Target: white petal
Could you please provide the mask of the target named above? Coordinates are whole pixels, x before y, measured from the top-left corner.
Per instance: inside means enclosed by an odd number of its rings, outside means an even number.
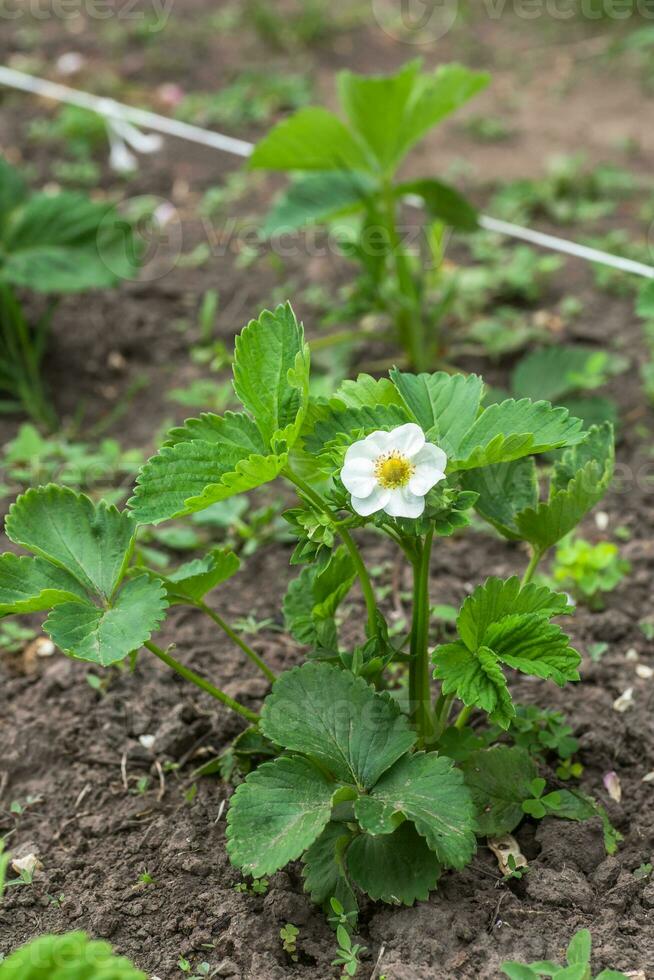
[[[378,430],[365,438],[354,443],[348,448],[344,458],[344,466],[353,461],[362,459],[373,460],[386,451],[389,437],[389,433]]]
[[[387,514],[394,517],[417,518],[423,513],[425,506],[424,497],[418,496],[411,492],[408,487],[398,489],[389,491],[389,499],[384,508]]]
[[[351,501],[352,507],[356,513],[364,517],[369,516],[385,507],[392,492],[377,486],[369,496],[363,498],[352,496]]]
[[[341,479],[345,487],[350,493],[360,497],[368,497],[373,490],[377,482],[374,473],[374,462],[369,458],[355,457],[346,462],[341,471]]]
[[[388,448],[397,450],[407,457],[411,459],[425,446],[425,436],[423,431],[420,426],[414,423],[407,423],[393,429],[389,434],[390,438],[388,444]]]
[[[412,461],[415,468],[408,485],[412,492],[419,495],[423,495],[444,478],[447,461],[447,457],[444,451],[435,445],[428,443],[416,454]]]

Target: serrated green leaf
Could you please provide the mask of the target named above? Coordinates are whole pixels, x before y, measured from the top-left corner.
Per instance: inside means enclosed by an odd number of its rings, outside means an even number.
[[[300,752],[318,760],[341,781],[361,787],[369,787],[415,743],[416,737],[398,706],[387,695],[379,695],[362,679],[346,671],[321,663],[309,663],[280,675],[263,707],[260,724],[263,732],[270,740],[292,751]]]
[[[214,548],[207,555],[184,564],[167,576],[159,576],[164,584],[170,602],[200,602],[207,593],[236,574],[240,566],[240,560],[235,553],[227,549]]]
[[[341,170],[333,170],[303,175],[293,180],[288,188],[276,199],[266,217],[262,229],[262,234],[269,237],[290,232],[312,224],[329,222],[341,215],[354,213],[364,208],[367,197],[375,186],[365,174]]]
[[[475,375],[452,375],[442,372],[415,375],[398,371],[395,367],[389,373],[392,380],[408,409],[431,441],[436,442],[449,456],[457,455],[459,444],[477,419],[483,388],[483,380]]]
[[[226,413],[224,417],[205,415],[169,433],[170,441],[141,468],[134,495],[129,502],[138,524],[159,523],[164,520],[202,510],[214,503],[276,479],[286,463],[287,455],[267,455],[263,440],[254,422],[245,414]]]
[[[537,775],[537,767],[524,748],[499,745],[488,749],[483,749],[473,753],[462,765],[465,781],[471,792],[476,810],[476,830],[479,835],[496,836],[512,832],[524,818],[522,806],[523,801],[532,797],[531,782]]]
[[[528,541],[542,553],[559,541],[577,525],[585,515],[603,496],[612,478],[614,465],[614,442],[612,426],[608,422],[603,425],[591,428],[583,442],[564,453],[560,461],[555,465],[552,476],[549,499],[533,507],[529,507],[516,514],[514,524],[520,537]]]
[[[319,107],[306,107],[279,123],[257,144],[249,160],[249,167],[285,171],[321,171],[342,170],[365,171],[369,169],[367,155],[342,121],[327,110]]]
[[[334,398],[328,403],[312,404],[305,426],[304,441],[305,450],[318,456],[338,446],[344,452],[350,443],[376,430],[390,430],[410,420],[408,412],[403,406],[392,404],[351,408],[343,407],[343,403]]]
[[[353,880],[363,892],[376,901],[380,900],[392,904],[413,905],[415,901],[425,901],[438,882],[441,872],[441,867],[436,856],[410,822],[404,822],[393,833],[375,837],[365,834],[355,837],[347,851],[347,866]]]
[[[40,558],[19,557],[10,553],[0,555],[0,616],[12,614],[22,614],[49,609],[59,603],[80,598],[86,598],[86,593],[77,580],[64,570]]]
[[[472,232],[478,229],[478,214],[476,210],[459,191],[444,182],[434,179],[422,179],[396,185],[394,189],[396,196],[417,195],[423,200],[426,211],[430,219],[439,221],[450,227],[463,231]]]
[[[95,202],[81,195],[66,192],[55,194],[33,194],[11,214],[11,220],[6,222],[0,244],[4,259],[0,267],[0,280],[16,286],[23,286],[47,293],[65,293],[112,286],[121,278],[133,276],[138,266],[138,253],[129,224],[118,216],[113,206],[106,202]]]
[[[357,576],[349,554],[343,546],[334,552],[325,566],[321,567],[314,565],[305,567],[296,579],[292,580],[285,595],[283,607],[286,627],[298,642],[318,648],[337,650],[336,629],[333,619],[335,611],[350,590]],[[333,642],[327,642],[328,636]]]
[[[474,653],[467,649],[463,643],[453,643],[438,647],[434,655],[435,670],[434,677],[442,681],[442,694],[455,694],[467,706],[478,706],[488,713],[490,720],[506,730],[515,716],[515,709],[501,667],[492,651],[482,647]]]
[[[321,834],[329,821],[333,796],[338,786],[308,760],[297,756],[284,756],[258,768],[237,788],[231,801],[227,820],[228,854],[233,864],[255,877],[272,874],[290,861],[297,859]]]
[[[539,491],[535,459],[528,456],[510,462],[491,465],[475,470],[466,471],[463,475],[463,487],[477,493],[478,497],[475,508],[480,515],[508,539],[521,540],[521,535],[516,526],[517,515],[524,509],[537,507]]]
[[[379,405],[386,406],[393,405],[402,407],[402,399],[393,382],[386,378],[374,378],[369,375],[360,373],[355,380],[346,380],[342,382],[336,391],[333,401],[337,401],[347,408],[374,408]]]
[[[330,821],[315,842],[308,848],[303,857],[303,874],[305,891],[309,893],[313,902],[317,904],[327,904],[331,898],[336,898],[343,906],[346,912],[359,910],[356,899],[344,871],[344,853],[352,838],[352,834],[345,823]]]
[[[82,932],[74,932],[61,935],[45,935],[22,946],[0,963],[0,980],[146,980],[146,975],[137,969],[125,958],[114,955],[109,944],[101,941],[92,941]]]
[[[309,349],[304,340],[304,332],[289,303],[277,307],[274,312],[264,310],[256,320],[251,320],[236,338],[233,370],[235,391],[245,408],[252,414],[266,445],[276,452],[290,449],[298,436],[308,404],[309,372]]]
[[[526,674],[552,680],[560,686],[564,686],[566,682],[579,680],[578,667],[582,657],[571,647],[569,638],[557,625],[546,623],[540,615],[517,615],[509,617],[490,625],[485,635],[485,643],[505,664]]]
[[[465,866],[475,852],[476,843],[473,831],[474,810],[470,794],[464,783],[462,773],[454,767],[452,760],[432,754],[418,753],[413,755],[406,755],[387,771],[366,796],[360,796],[355,805],[355,814],[362,828],[371,834],[392,834],[404,817],[412,823],[444,866],[458,868]]]
[[[51,484],[45,487],[31,489],[20,496],[10,509],[5,524],[6,535],[13,541],[68,572],[88,591],[109,599],[120,581],[132,552],[135,528],[131,515],[101,501],[95,505],[86,495]]]
[[[164,617],[167,606],[164,589],[158,580],[142,575],[127,582],[108,608],[101,608],[88,601],[64,602],[54,607],[44,624],[44,628],[56,645],[65,653],[77,659],[91,662],[105,667],[124,659],[131,653],[139,649],[159,626]]]
[[[563,593],[553,591],[546,586],[540,586],[532,583],[522,586],[520,580],[516,575],[506,580],[490,576],[483,585],[478,586],[464,602],[457,618],[457,627],[460,637],[469,649],[474,651],[482,645],[491,645],[487,640],[487,632],[489,627],[508,616],[528,614],[538,614],[548,618],[569,614],[571,610],[567,596]]]
[[[567,409],[553,407],[545,401],[532,403],[527,399],[519,400],[510,399],[498,404],[494,404],[485,409],[463,438],[458,446],[455,459],[449,462],[452,469],[469,469],[512,460],[527,455],[549,451],[556,448],[573,445],[584,439],[581,420],[570,417]]]

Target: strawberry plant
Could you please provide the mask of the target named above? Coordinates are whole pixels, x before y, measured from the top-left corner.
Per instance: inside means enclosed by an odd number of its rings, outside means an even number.
[[[322,107],[305,107],[273,128],[257,145],[250,160],[250,167],[296,174],[295,178],[268,215],[263,230],[268,237],[278,237],[309,224],[324,224],[341,217],[353,226],[342,247],[361,267],[359,290],[363,310],[380,309],[392,319],[398,341],[413,368],[425,371],[443,351],[439,325],[455,296],[455,281],[441,277],[446,228],[472,232],[478,227],[476,209],[451,185],[431,177],[407,181],[397,180],[397,173],[411,149],[435,126],[488,85],[488,76],[456,64],[444,65],[434,72],[421,72],[421,62],[416,59],[391,76],[367,77],[343,70],[338,77],[338,91],[345,121]],[[397,220],[402,202],[408,195],[419,198],[426,216],[422,230],[428,261],[423,263],[403,235]]]
[[[50,610],[43,628],[65,655],[106,667],[145,649],[249,722],[232,751],[249,774],[234,793],[228,817],[228,848],[232,863],[258,879],[302,857],[307,891],[320,904],[336,898],[347,914],[356,908],[358,891],[380,900],[410,904],[435,887],[444,869],[464,867],[475,853],[477,836],[510,833],[527,814],[578,820],[601,814],[608,849],[615,849],[616,834],[592,799],[573,789],[548,791],[527,748],[503,740],[518,716],[509,687],[511,670],[562,685],[577,680],[580,657],[557,620],[573,612],[566,595],[531,582],[540,560],[600,500],[613,474],[613,438],[610,423],[585,430],[581,421],[547,402],[511,399],[482,408],[483,379],[441,372],[415,375],[394,369],[386,379],[363,375],[342,384],[329,399],[309,396],[310,351],[289,303],[250,322],[236,339],[233,374],[241,411],[202,415],[171,431],[160,451],[141,468],[134,495],[124,511],[55,485],[27,490],[9,510],[5,533],[33,556],[0,556],[0,615]],[[278,676],[205,598],[239,570],[239,558],[218,548],[166,575],[148,567],[134,545],[140,527],[190,515],[278,479],[295,490],[298,503],[284,514],[297,542],[290,563],[301,567],[282,603],[287,630],[306,649],[308,662]],[[431,635],[430,561],[434,542],[469,525],[474,510],[508,540],[526,542],[531,554],[522,578],[487,578],[465,599],[456,618],[456,637],[433,645]],[[260,713],[229,696],[153,641],[170,607],[181,603],[207,615],[269,679],[273,688]],[[411,632],[392,638],[357,539],[363,528],[387,537],[414,573]],[[358,642],[343,644],[336,613],[357,582],[367,612]],[[558,449],[544,497],[536,457]]]
[[[54,415],[42,382],[40,368],[46,349],[47,333],[52,314],[52,305],[34,324],[28,320],[19,297],[24,290],[36,292],[50,297],[114,286],[123,278],[132,276],[139,263],[139,254],[128,223],[119,221],[111,203],[92,201],[79,193],[32,193],[17,170],[0,157],[0,389],[9,397],[0,402],[0,410],[11,411],[20,408],[42,424],[53,426]]]

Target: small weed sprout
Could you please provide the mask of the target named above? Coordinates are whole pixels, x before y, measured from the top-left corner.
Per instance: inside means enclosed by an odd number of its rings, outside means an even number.
[[[566,965],[562,966],[551,961],[540,961],[530,964],[523,964],[516,962],[506,962],[502,964],[502,972],[511,980],[536,980],[543,976],[550,977],[554,980],[593,980],[591,965],[591,954],[592,948],[591,935],[588,929],[582,929],[575,934],[570,941],[566,953]],[[596,975],[595,980],[628,980],[627,976],[622,972],[606,969]]]
[[[605,541],[594,545],[580,537],[562,541],[556,549],[552,572],[554,581],[557,585],[570,591],[575,598],[586,605],[592,610],[600,610],[604,607],[603,594],[613,591],[623,580],[630,570],[630,563],[620,557],[619,548],[615,543]]]
[[[291,923],[286,923],[280,931],[280,937],[282,941],[282,947],[284,951],[293,962],[298,962],[299,958],[297,946],[297,941],[300,929]]]

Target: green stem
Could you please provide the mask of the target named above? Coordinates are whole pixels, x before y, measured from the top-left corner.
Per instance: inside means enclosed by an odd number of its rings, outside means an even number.
[[[144,646],[181,676],[195,685],[250,722],[256,724],[259,720],[259,716],[245,706],[236,701],[202,677],[182,664],[165,651],[150,641],[146,641]]]
[[[436,735],[439,737],[447,727],[452,704],[454,700],[454,694],[445,695],[441,693],[438,698],[434,709],[435,727]]]
[[[225,621],[222,617],[202,601],[198,603],[198,607],[218,625],[223,631],[256,665],[273,684],[278,676],[273,672],[258,654],[244,641],[239,636]]]
[[[420,555],[414,565],[414,607],[410,650],[411,656],[409,680],[409,691],[410,709],[414,724],[423,743],[430,740],[434,733],[433,717],[431,711],[431,690],[428,648],[430,604],[429,599],[429,574],[431,550],[434,532],[432,528],[426,535]]]
[[[287,467],[283,473],[319,510],[329,516],[349,553],[360,583],[367,609],[369,630],[371,635],[376,635],[378,631],[378,614],[377,605],[371,580],[358,548],[349,531],[340,524],[336,516],[331,510],[325,500],[299,477]]]
[[[529,563],[526,569],[521,582],[522,587],[530,583],[537,568],[543,556],[543,552],[537,549],[533,549]]]
[[[467,706],[462,709],[459,713],[454,723],[454,727],[460,730],[465,727],[471,714],[473,710],[473,706]]]
[[[387,230],[393,263],[400,293],[400,308],[396,317],[398,331],[411,360],[413,368],[418,372],[427,368],[422,319],[420,311],[420,298],[407,256],[403,248],[397,228],[396,219],[396,200],[392,184],[388,181],[383,188],[383,198]]]

